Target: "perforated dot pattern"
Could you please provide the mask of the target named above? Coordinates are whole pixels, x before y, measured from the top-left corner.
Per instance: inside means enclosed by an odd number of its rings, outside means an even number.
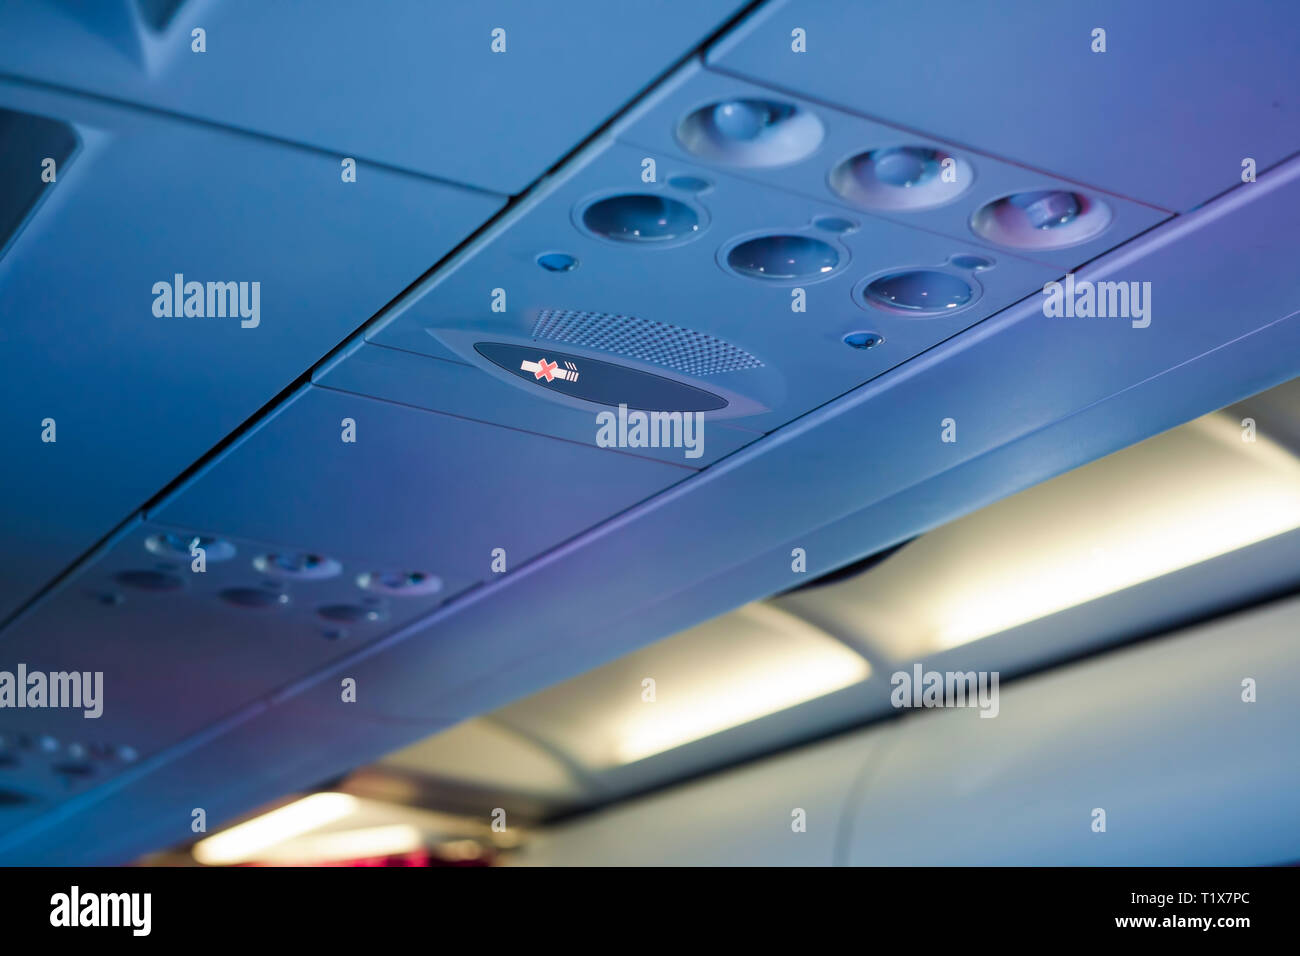
[[[763,363],[744,349],[705,333],[628,315],[568,310],[542,310],[533,330],[534,338],[599,350],[650,363],[698,377],[762,367]]]

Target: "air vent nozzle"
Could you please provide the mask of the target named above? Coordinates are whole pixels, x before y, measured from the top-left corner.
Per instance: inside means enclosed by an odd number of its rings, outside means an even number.
[[[34,802],[33,797],[18,791],[4,788],[0,788],[0,810],[28,805]]]

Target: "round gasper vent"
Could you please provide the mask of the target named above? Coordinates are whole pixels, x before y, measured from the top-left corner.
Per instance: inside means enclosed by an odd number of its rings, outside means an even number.
[[[817,216],[812,221],[813,227],[822,231],[838,235],[848,234],[856,230],[859,226],[855,221],[837,216]]]
[[[808,157],[818,149],[824,138],[824,127],[816,116],[793,103],[761,98],[737,98],[712,103],[695,110],[683,119],[677,128],[677,139],[687,151],[709,162],[740,167],[770,167],[790,164]]]
[[[549,272],[561,273],[573,271],[580,264],[577,258],[567,253],[559,252],[550,252],[539,255],[536,260],[539,266]]]
[[[982,272],[992,269],[995,265],[994,261],[983,256],[968,254],[957,254],[950,257],[948,261],[954,267],[975,272]]]
[[[152,592],[169,592],[183,589],[185,585],[184,579],[175,574],[158,570],[130,570],[117,573],[113,579],[121,586],[131,589]]]
[[[236,550],[232,543],[216,537],[192,534],[172,533],[151,534],[146,540],[146,547],[150,552],[164,557],[188,561],[192,554],[192,546],[196,545],[204,550],[207,561],[218,562],[234,557]]]
[[[792,233],[763,235],[740,239],[725,247],[720,254],[720,260],[727,270],[744,277],[767,282],[811,282],[826,278],[844,266],[848,260],[848,253],[830,242],[807,235]]]
[[[1059,249],[1079,244],[1097,237],[1109,226],[1112,216],[1110,208],[1103,202],[1081,193],[1059,190],[1041,190],[1011,194],[985,204],[971,218],[970,227],[975,234],[998,245],[1033,250]]]
[[[917,268],[891,271],[865,280],[856,291],[856,298],[869,307],[908,316],[927,317],[951,314],[973,305],[983,292],[975,280],[956,273],[934,268]]]
[[[852,348],[859,350],[868,350],[876,348],[884,343],[884,338],[875,332],[857,331],[845,335],[843,339],[844,343]]]
[[[401,572],[369,572],[359,575],[357,582],[361,588],[375,593],[401,597],[427,596],[439,592],[442,588],[442,580],[434,575],[416,571],[403,571]]]
[[[254,567],[260,572],[274,578],[300,580],[321,580],[331,578],[341,573],[342,567],[338,561],[314,553],[300,552],[277,552],[257,556],[253,562]]]
[[[677,175],[669,178],[668,183],[670,187],[690,193],[704,193],[711,189],[713,185],[711,181],[698,176],[686,175]]]
[[[665,247],[679,245],[695,238],[707,225],[707,217],[700,208],[667,195],[656,193],[621,193],[590,201],[580,208],[575,218],[581,228],[594,236],[617,243],[647,247]]]
[[[8,788],[0,787],[0,811],[30,805],[36,802],[34,797],[20,791]]]
[[[65,778],[86,778],[94,775],[97,769],[91,762],[83,760],[67,760],[54,764],[52,770],[58,775]]]
[[[894,146],[860,153],[843,160],[832,169],[829,179],[831,188],[842,198],[857,206],[890,211],[904,211],[934,208],[955,200],[972,185],[974,174],[969,162],[939,149],[925,146]]]
[[[335,623],[376,623],[384,620],[388,616],[383,608],[374,606],[342,604],[335,604],[319,607],[316,612],[322,619]]]
[[[286,607],[290,602],[289,594],[271,588],[236,587],[226,589],[220,592],[221,599],[232,606],[248,609],[270,609]]]

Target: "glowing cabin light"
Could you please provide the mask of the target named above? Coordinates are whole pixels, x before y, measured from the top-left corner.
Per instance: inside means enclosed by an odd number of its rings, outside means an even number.
[[[614,751],[618,762],[629,763],[660,753],[837,691],[867,678],[871,670],[868,662],[854,651],[798,618],[765,605],[749,605],[735,613],[755,624],[755,631],[784,636],[784,640],[747,642],[748,653],[727,654],[725,665],[688,672],[661,687],[654,705],[637,705],[624,713]]]
[[[1225,416],[1210,416],[1086,467],[1102,479],[1086,499],[1091,505],[1073,514],[1045,515],[1038,540],[1020,542],[1021,547],[982,564],[969,566],[957,579],[933,592],[934,647],[954,647],[1146,582],[1300,527],[1300,461],[1260,436],[1254,443],[1243,443],[1239,426]],[[1175,442],[1191,445],[1197,456],[1162,454],[1176,449]],[[1102,469],[1140,464],[1144,467],[1113,468],[1115,481]]]
[[[347,816],[355,811],[358,805],[357,798],[341,793],[316,793],[207,838],[195,845],[193,855],[201,864],[218,865],[246,862],[256,858],[259,852],[277,844]]]

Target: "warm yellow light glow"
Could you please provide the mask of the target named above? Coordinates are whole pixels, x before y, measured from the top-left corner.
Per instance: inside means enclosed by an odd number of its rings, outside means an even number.
[[[1215,412],[991,504],[923,535],[868,572],[835,584],[779,598],[779,604],[862,646],[868,657],[904,663],[1025,625],[1300,528],[1300,461],[1283,446],[1241,427],[1240,415]]]
[[[218,865],[246,862],[257,858],[260,851],[353,813],[358,805],[356,798],[343,793],[316,793],[202,840],[193,849],[194,858],[203,864]]]
[[[753,640],[745,654],[743,641],[735,652],[702,672],[682,674],[679,680],[666,680],[658,687],[654,703],[638,703],[625,714],[616,746],[616,758],[626,764],[683,745],[847,687],[866,678],[871,670],[866,660],[842,644],[803,621],[767,605],[750,605],[735,613],[759,630],[785,637],[768,643]]]
[[[418,827],[405,823],[357,829],[311,833],[276,844],[258,856],[258,863],[312,863],[356,860],[410,853],[423,847],[423,835]]]
[[[1093,495],[1079,501],[1080,514],[1053,522],[1070,531],[1035,543],[1010,561],[970,568],[958,585],[940,594],[937,645],[944,650],[1090,601],[1300,527],[1300,462],[1261,437],[1251,446],[1241,441],[1241,429],[1224,416],[1211,416],[1184,427],[1225,447],[1222,456],[1191,473],[1155,463],[1145,471],[1133,471],[1124,485],[1102,490],[1115,496]]]
[[[442,859],[455,862],[467,861],[480,859],[483,855],[483,847],[474,840],[459,840],[442,843],[434,847],[434,853]]]

